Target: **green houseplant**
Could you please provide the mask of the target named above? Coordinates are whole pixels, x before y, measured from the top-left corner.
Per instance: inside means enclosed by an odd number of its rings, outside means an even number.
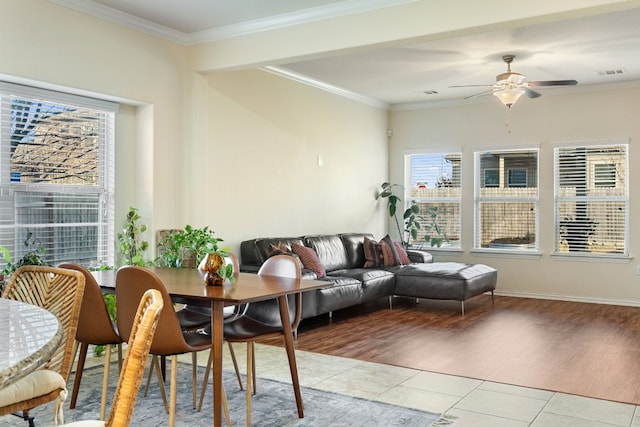
[[[117,237],[120,249],[123,256],[123,265],[129,265],[146,266],[152,264],[144,259],[144,252],[148,247],[148,242],[142,239],[141,235],[146,231],[146,225],[137,223],[141,218],[136,207],[130,207],[127,216],[125,224],[122,231],[117,233]]]
[[[387,204],[389,216],[394,219],[398,234],[402,244],[405,248],[409,246],[411,238],[416,239],[420,228],[420,224],[418,220],[419,207],[414,203],[403,212],[403,227],[401,227],[397,213],[398,203],[402,201],[400,197],[393,192],[397,188],[403,188],[398,184],[394,184],[383,182],[376,197],[377,200],[382,199],[387,199]]]
[[[195,228],[187,224],[183,230],[177,229],[169,230],[165,235],[158,243],[158,251],[160,254],[156,260],[156,265],[173,268],[190,267],[198,266],[207,254],[217,254],[223,257],[228,256],[228,250],[225,248],[220,248],[218,244],[224,240],[216,237],[214,231],[207,226],[200,228]],[[223,266],[218,273],[225,279],[233,280],[233,266],[229,264]]]
[[[28,232],[23,243],[27,250],[25,254],[18,260],[14,263],[9,249],[5,246],[0,247],[0,252],[6,264],[1,273],[0,282],[0,293],[4,289],[5,281],[14,271],[23,266],[28,265],[48,265],[43,257],[45,250],[38,239],[34,238],[32,232]]]

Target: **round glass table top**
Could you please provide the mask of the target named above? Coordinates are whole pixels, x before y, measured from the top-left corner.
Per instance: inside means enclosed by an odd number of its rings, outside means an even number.
[[[63,331],[58,320],[53,314],[42,308],[10,299],[0,298],[0,389],[33,371],[47,362],[62,340]]]

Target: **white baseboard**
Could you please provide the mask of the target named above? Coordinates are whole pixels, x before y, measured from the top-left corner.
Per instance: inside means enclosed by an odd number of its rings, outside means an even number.
[[[505,296],[525,298],[543,299],[576,302],[599,304],[614,305],[629,306],[640,307],[640,301],[635,301],[611,299],[607,299],[575,296],[555,294],[543,294],[519,291],[499,290],[494,291],[495,296]]]

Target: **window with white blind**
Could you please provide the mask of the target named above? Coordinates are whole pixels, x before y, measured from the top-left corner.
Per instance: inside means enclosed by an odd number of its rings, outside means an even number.
[[[461,232],[461,155],[458,151],[453,153],[426,153],[405,155],[405,163],[409,171],[408,176],[409,181],[405,191],[405,207],[407,208],[414,204],[420,208],[416,218],[420,226],[416,238],[411,242],[414,246],[456,248],[461,248],[460,236]]]
[[[522,251],[537,252],[539,248],[537,236],[539,208],[538,177],[538,149],[514,149],[508,150],[475,151],[475,190],[474,194],[475,212],[474,248],[501,251]]]
[[[615,141],[610,143],[578,144],[559,146],[554,149],[555,217],[555,253],[560,254],[587,254],[591,256],[628,256],[627,240],[629,195],[627,174],[628,168],[628,144],[624,141]]]
[[[114,122],[117,105],[113,103],[6,83],[0,83],[0,245],[9,249],[14,262],[21,258],[27,251],[42,248],[44,261],[52,265],[67,261],[80,263],[87,266],[114,265],[114,207],[113,203],[114,181]]]

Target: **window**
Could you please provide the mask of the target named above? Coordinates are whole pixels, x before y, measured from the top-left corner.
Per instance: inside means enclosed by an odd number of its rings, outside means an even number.
[[[508,187],[512,188],[517,187],[527,187],[527,169],[509,169],[508,172]]]
[[[517,149],[511,150],[479,151],[475,153],[475,170],[476,182],[474,195],[475,211],[474,249],[500,250],[537,251],[539,247],[537,237],[539,201],[537,180],[538,172],[538,149]],[[493,177],[491,181],[487,180],[488,173]]]
[[[574,145],[554,148],[555,218],[555,252],[563,254],[588,254],[594,256],[628,255],[626,236],[628,227],[628,185],[627,181],[628,159],[628,145],[624,143]]]
[[[53,266],[63,261],[76,262],[89,266],[114,263],[113,237],[114,233],[113,195],[114,187],[114,119],[116,106],[112,103],[0,82],[0,245],[8,248],[14,261],[20,259],[27,250],[42,248],[44,260]]]
[[[461,153],[436,153],[434,154],[415,154],[407,155],[405,159],[409,170],[409,182],[406,186],[405,199],[408,208],[414,202],[419,208],[417,219],[420,226],[417,239],[412,242],[415,246],[460,248],[461,210]]]

